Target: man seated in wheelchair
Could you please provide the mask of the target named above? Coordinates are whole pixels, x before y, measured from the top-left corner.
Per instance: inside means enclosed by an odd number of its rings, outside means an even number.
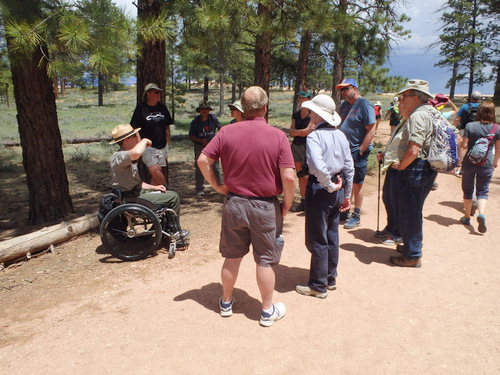
[[[178,219],[180,214],[180,199],[176,192],[169,190],[163,185],[152,185],[142,181],[139,175],[137,164],[139,159],[146,149],[152,144],[151,140],[146,138],[142,139],[138,132],[140,128],[133,129],[130,124],[121,124],[112,129],[112,135],[113,139],[110,144],[118,143],[120,149],[113,154],[111,159],[112,186],[114,191],[119,191],[121,194],[121,198],[139,198],[144,199],[162,207],[170,208],[176,212]]]

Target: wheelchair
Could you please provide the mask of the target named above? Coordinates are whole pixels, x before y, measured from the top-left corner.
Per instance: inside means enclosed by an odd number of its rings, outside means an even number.
[[[169,208],[162,207],[144,199],[131,197],[125,198],[119,190],[115,190],[101,198],[101,203],[98,215],[101,222],[100,229],[101,240],[106,249],[114,256],[125,261],[135,261],[146,258],[154,253],[163,245],[168,248],[169,258],[173,258],[177,250],[186,250],[189,245],[189,231],[181,229],[176,212]]]

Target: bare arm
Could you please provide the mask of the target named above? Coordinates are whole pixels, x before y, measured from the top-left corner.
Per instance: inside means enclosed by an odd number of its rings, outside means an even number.
[[[373,123],[365,127],[367,131],[367,132],[363,140],[363,141],[359,147],[359,151],[361,155],[367,150],[372,140],[375,133],[375,128]]]
[[[166,129],[166,137],[167,145],[170,145],[171,139],[171,132],[170,125],[168,125]]]
[[[204,177],[214,189],[218,192],[223,194],[227,194],[228,190],[225,184],[219,184],[212,168],[213,163],[214,164],[215,160],[208,157],[202,153],[201,153],[197,161],[198,166]]]
[[[292,122],[289,133],[292,137],[298,136],[305,137],[313,131],[314,131],[314,128],[310,122],[306,128],[302,129],[296,129],[295,124],[295,119],[292,119]]]
[[[452,109],[451,114],[451,116],[455,115],[458,111],[459,110],[457,106],[450,100],[449,99],[448,103]]]
[[[150,140],[146,138],[142,138],[141,141],[136,144],[133,148],[129,150],[129,154],[130,160],[134,161],[139,159],[142,155],[147,147],[150,147],[152,143],[151,140]]]
[[[282,182],[284,199],[281,204],[282,216],[284,217],[288,212],[292,205],[295,192],[295,174],[293,168],[280,168],[280,174]]]

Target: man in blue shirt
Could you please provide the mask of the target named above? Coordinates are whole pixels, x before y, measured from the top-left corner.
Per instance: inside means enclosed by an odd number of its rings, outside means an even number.
[[[346,136],[349,142],[350,149],[355,168],[353,183],[354,210],[349,221],[345,223],[344,228],[349,229],[354,229],[360,225],[360,214],[363,198],[363,191],[362,189],[367,170],[367,163],[368,157],[372,148],[371,142],[375,131],[375,125],[376,119],[374,107],[369,101],[361,96],[358,90],[358,86],[355,80],[351,78],[347,78],[335,87],[340,90],[343,101],[339,108],[339,114],[343,120],[339,128]]]
[[[474,121],[475,115],[480,105],[479,101],[481,98],[481,93],[478,91],[473,91],[471,94],[470,101],[467,103],[462,105],[459,110],[457,114],[454,122],[454,126],[461,130],[461,134],[462,136],[465,129],[465,125],[469,122]]]

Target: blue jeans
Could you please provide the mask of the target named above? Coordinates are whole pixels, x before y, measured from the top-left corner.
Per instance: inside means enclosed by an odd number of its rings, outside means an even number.
[[[398,207],[398,201],[397,197],[398,191],[398,170],[392,168],[388,168],[386,176],[384,182],[382,194],[382,199],[386,209],[387,215],[387,224],[385,229],[393,235],[399,237],[401,237],[399,226]]]
[[[417,159],[404,170],[398,171],[397,181],[398,179],[398,215],[399,219],[401,236],[404,243],[404,256],[409,259],[415,259],[422,257],[423,225],[422,211],[425,200],[431,189],[436,176],[437,172],[431,169],[429,163],[425,160],[421,159]]]
[[[308,184],[306,190],[305,203],[307,208],[305,222],[305,244],[311,255],[310,275],[308,285],[311,288],[322,293],[327,291],[327,285],[336,285],[337,269],[339,254],[339,235],[338,230],[340,214],[339,210],[344,200],[344,188],[329,194],[320,184],[316,182],[314,176],[310,175],[308,180]]]

